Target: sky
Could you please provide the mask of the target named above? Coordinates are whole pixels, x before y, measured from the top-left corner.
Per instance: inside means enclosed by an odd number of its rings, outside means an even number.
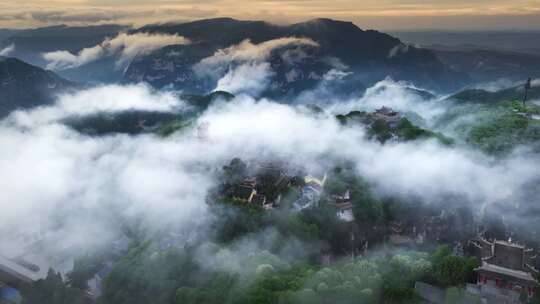
[[[24,28],[58,24],[125,23],[139,25],[158,22],[181,21],[218,17],[231,17],[241,19],[263,20],[275,23],[289,23],[302,21],[314,18],[324,17],[351,21],[364,29],[394,30],[443,29],[448,30],[540,30],[540,0],[401,0],[333,0],[329,1],[315,0],[156,0],[152,1],[134,0],[28,0],[23,2],[14,0],[0,0],[0,28]]]

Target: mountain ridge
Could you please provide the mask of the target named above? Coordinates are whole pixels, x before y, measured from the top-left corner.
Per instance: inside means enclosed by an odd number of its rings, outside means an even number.
[[[69,89],[74,88],[76,84],[62,78],[51,71],[45,70],[27,63],[15,58],[0,56],[0,118],[17,109],[26,109],[50,103],[54,100],[54,95]]]
[[[188,73],[190,78],[195,76],[188,72],[194,64],[218,51],[248,40],[254,44],[276,39],[290,37],[307,38],[316,42],[319,46],[310,57],[319,62],[315,69],[328,71],[334,67],[323,68],[324,60],[331,58],[338,59],[348,72],[353,72],[354,80],[351,86],[369,86],[389,76],[398,80],[410,81],[424,87],[445,91],[450,91],[462,87],[468,79],[466,74],[455,72],[443,63],[430,51],[403,44],[400,40],[387,34],[372,30],[363,30],[351,22],[320,18],[289,25],[276,25],[261,21],[246,21],[229,18],[214,18],[176,24],[147,25],[131,31],[131,33],[174,34],[186,37],[192,41],[192,45],[170,46],[134,60],[126,70],[124,81],[129,82],[145,81],[156,87],[172,86],[192,93],[203,94],[216,88],[210,87],[202,91],[190,85],[191,79],[178,80],[178,74]],[[194,52],[197,47],[204,56],[195,55],[176,59],[167,55],[173,53]],[[277,78],[273,83],[281,84],[285,76],[278,73]],[[151,66],[157,62],[170,68],[165,70]],[[287,84],[280,91],[289,91],[295,86]],[[306,86],[312,88],[317,85],[313,80]],[[297,47],[302,52],[309,47]],[[281,57],[282,53],[276,52],[275,57]],[[307,68],[306,73],[313,75],[312,71]],[[323,74],[317,73],[318,78],[322,78]]]

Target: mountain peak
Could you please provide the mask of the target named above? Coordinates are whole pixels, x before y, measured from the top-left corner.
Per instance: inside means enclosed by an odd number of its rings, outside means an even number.
[[[29,108],[49,103],[53,101],[54,95],[64,90],[74,87],[74,84],[61,78],[54,73],[29,64],[15,58],[0,56],[0,84],[2,84],[2,90],[0,90],[0,119],[10,112],[18,108]]]
[[[7,64],[15,64],[27,67],[35,67],[25,62],[14,57],[12,57],[0,56],[0,63]]]
[[[302,22],[291,25],[294,27],[311,28],[319,30],[323,30],[328,31],[329,29],[342,30],[362,30],[351,22],[338,20],[327,18],[317,18]]]

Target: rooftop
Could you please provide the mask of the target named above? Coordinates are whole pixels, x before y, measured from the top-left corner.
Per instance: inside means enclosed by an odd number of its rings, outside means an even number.
[[[510,242],[511,241],[496,240],[495,239],[494,244],[497,244],[505,246],[517,248],[521,249],[525,249],[525,246]]]
[[[477,271],[482,271],[497,274],[514,278],[530,283],[538,287],[538,283],[533,276],[529,273],[523,271],[515,270],[503,267],[488,263],[483,262],[482,266],[475,269]]]
[[[18,280],[26,282],[32,282],[46,277],[48,269],[47,267],[39,267],[36,272],[29,268],[25,267],[19,263],[0,255],[0,271],[4,272]]]
[[[232,196],[235,197],[248,200],[252,198],[253,192],[255,191],[252,187],[244,185],[238,185],[234,187],[232,191]]]
[[[391,108],[384,106],[381,108],[376,110],[375,113],[376,114],[387,116],[392,116],[399,115],[399,113],[395,111]]]

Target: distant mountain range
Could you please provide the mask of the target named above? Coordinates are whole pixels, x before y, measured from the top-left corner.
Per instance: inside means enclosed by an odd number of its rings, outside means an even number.
[[[149,55],[137,57],[125,71],[114,68],[114,58],[104,58],[74,69],[60,71],[58,75],[75,81],[104,82],[118,81],[131,82],[145,81],[158,88],[167,86],[198,94],[207,93],[215,88],[216,80],[201,79],[194,74],[193,66],[203,59],[213,55],[216,51],[236,45],[248,39],[254,44],[287,37],[300,37],[310,39],[318,43],[319,47],[311,45],[278,48],[273,51],[269,59],[274,75],[271,81],[271,88],[263,95],[274,96],[293,95],[301,91],[318,86],[329,70],[336,69],[345,72],[336,82],[324,84],[327,89],[346,94],[361,92],[366,87],[388,76],[398,80],[406,80],[426,88],[442,91],[454,90],[468,83],[468,75],[454,71],[438,59],[433,52],[403,44],[400,40],[389,35],[371,30],[362,30],[352,23],[327,19],[318,19],[286,26],[273,25],[262,21],[241,21],[228,18],[217,18],[184,23],[171,23],[145,26],[138,29],[132,29],[129,33],[155,33],[176,34],[190,39],[193,43],[188,45],[173,45],[156,51]],[[0,34],[0,48],[15,45],[15,51],[10,55],[32,64],[45,67],[46,62],[41,55],[46,52],[65,50],[75,54],[83,49],[97,45],[107,37],[112,37],[129,28],[118,25],[109,25],[70,27],[63,25],[27,30],[3,30]],[[290,64],[291,55],[296,55],[294,64]]]
[[[505,79],[509,81],[524,81],[527,77],[540,78],[540,53],[536,55],[515,52],[483,49],[472,46],[458,48],[460,47],[431,46],[430,48],[437,56],[440,60],[453,69],[460,72],[468,74],[474,82],[478,83],[494,81]]]
[[[75,87],[75,84],[60,77],[54,73],[26,63],[20,60],[13,58],[0,57],[0,118],[6,115],[10,112],[17,109],[26,109],[52,102],[55,94]]]
[[[0,43],[6,39],[17,34],[18,33],[22,31],[23,30],[11,29],[0,29]],[[6,44],[4,47],[7,46]]]
[[[0,30],[0,49],[11,45],[15,45],[15,52],[11,55],[31,64],[45,67],[46,61],[41,57],[42,53],[60,50],[66,50],[73,53],[80,51],[81,49],[94,46],[100,43],[107,37],[113,36],[121,31],[129,29],[125,26],[119,25],[111,25],[81,26],[72,26],[62,25],[31,29],[19,30]]]
[[[540,78],[540,31],[468,31],[464,32],[456,31],[426,31],[394,31],[390,33],[407,43],[416,45],[434,52],[441,61],[455,70],[469,75],[473,83],[491,82],[503,79],[510,81],[524,81],[527,77]]]
[[[468,76],[454,71],[440,61],[431,51],[402,44],[400,40],[389,35],[371,30],[364,31],[352,23],[327,19],[318,19],[286,26],[279,26],[260,21],[241,21],[228,18],[219,18],[179,24],[148,25],[132,32],[177,34],[189,38],[194,44],[169,46],[146,56],[136,58],[125,72],[125,80],[129,82],[145,81],[156,87],[171,86],[195,93],[205,93],[216,83],[202,83],[196,76],[192,68],[197,63],[221,49],[236,45],[247,39],[256,44],[275,39],[287,37],[299,37],[308,38],[318,43],[320,47],[306,46],[296,47],[295,50],[303,53],[303,59],[295,66],[287,66],[283,59],[285,54],[292,52],[290,48],[277,49],[273,52],[269,61],[276,72],[269,95],[281,95],[285,92],[299,91],[316,86],[326,73],[338,65],[346,72],[352,72],[346,81],[348,85],[340,87],[339,91],[354,91],[354,88],[363,88],[389,76],[397,80],[406,80],[427,88],[444,91],[453,90],[467,84]],[[291,81],[290,73],[294,73],[295,77]]]
[[[450,97],[445,101],[452,105],[446,112],[436,119],[435,127],[439,130],[456,135],[463,142],[478,148],[487,153],[498,155],[504,155],[511,152],[518,147],[526,147],[536,152],[540,152],[540,105],[536,102],[540,96],[540,87],[534,86],[529,91],[527,103],[523,105],[522,100],[524,93],[524,86],[519,86],[493,92],[477,89],[464,90]]]
[[[495,103],[503,101],[522,101],[524,97],[524,84],[519,86],[502,89],[497,91],[489,91],[481,89],[467,89],[459,92],[449,97],[448,99],[460,102],[475,103]],[[528,92],[527,96],[527,100],[540,99],[540,87],[534,85]]]
[[[218,86],[218,81],[228,73],[234,75],[234,69],[239,66],[231,64],[228,68],[211,70],[209,75],[201,76],[197,69],[198,64],[220,52],[249,40],[253,48],[281,38],[306,38],[317,44],[284,44],[273,47],[265,61],[268,65],[268,83],[261,96],[276,98],[292,97],[312,89],[320,98],[361,94],[368,87],[389,76],[396,80],[403,80],[433,91],[448,93],[476,83],[495,81],[502,78],[517,82],[529,77],[540,77],[540,56],[503,51],[440,45],[432,45],[427,48],[415,47],[387,34],[372,30],[363,30],[352,23],[328,19],[318,19],[290,25],[276,25],[260,21],[241,21],[229,18],[216,18],[184,23],[172,23],[149,25],[136,29],[118,25],[106,25],[71,27],[64,25],[24,30],[0,29],[0,49],[13,45],[15,50],[9,55],[42,68],[47,65],[42,53],[65,50],[75,54],[83,49],[97,45],[121,32],[157,34],[174,34],[188,38],[192,43],[184,45],[170,45],[145,55],[139,55],[124,69],[119,69],[113,56],[103,57],[81,66],[57,72],[60,77],[76,82],[103,83],[120,82],[127,83],[146,82],[156,88],[169,88],[181,90],[187,94],[205,95],[215,89],[228,90]],[[260,82],[255,77],[252,82]]]
[[[476,49],[482,49],[509,52],[529,53],[531,54],[540,55],[540,31],[500,31],[491,31],[487,30],[481,31],[455,31],[433,30],[421,30],[413,31],[410,30],[406,31],[390,31],[389,33],[394,36],[399,38],[404,42],[428,47],[432,45],[443,45],[449,47],[457,47],[461,48],[473,46]]]

